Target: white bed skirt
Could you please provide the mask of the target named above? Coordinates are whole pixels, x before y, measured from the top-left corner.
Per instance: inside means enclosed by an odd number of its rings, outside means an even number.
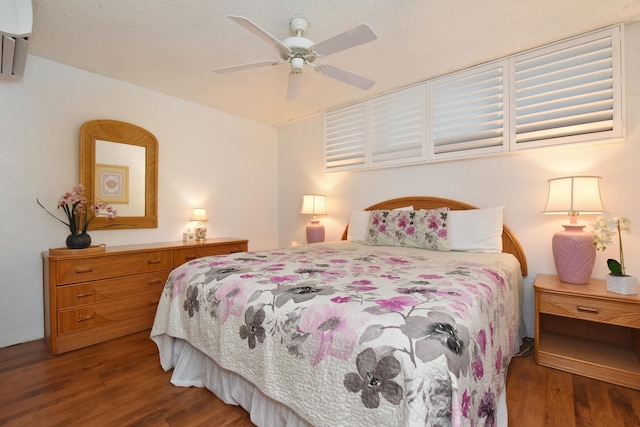
[[[251,421],[259,427],[314,427],[288,407],[268,397],[252,384],[241,376],[221,367],[208,357],[185,341],[173,338],[163,335],[152,338],[156,343],[161,351],[169,350],[167,346],[173,346],[173,373],[171,379],[171,383],[177,386],[187,386],[205,387],[221,399],[224,403],[232,405],[239,405],[249,412]],[[506,389],[498,397],[498,412],[496,416],[497,425],[503,427],[508,426],[508,419],[506,401]]]

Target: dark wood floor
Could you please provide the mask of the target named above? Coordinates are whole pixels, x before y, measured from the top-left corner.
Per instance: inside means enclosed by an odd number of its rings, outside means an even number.
[[[252,426],[248,416],[242,409],[224,404],[205,389],[176,387],[169,383],[170,374],[161,370],[155,344],[149,340],[147,331],[58,356],[51,356],[42,340],[0,349],[0,426],[7,426],[198,426],[237,427]],[[507,392],[510,426],[523,427],[533,426],[586,427],[640,426],[640,392],[536,365],[532,353],[514,359],[509,369]]]

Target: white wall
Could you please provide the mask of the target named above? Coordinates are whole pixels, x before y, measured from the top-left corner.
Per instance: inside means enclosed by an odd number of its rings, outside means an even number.
[[[115,119],[135,124],[152,132],[159,142],[159,224],[157,229],[94,231],[90,233],[94,243],[113,245],[181,240],[193,207],[206,207],[209,216],[208,237],[248,237],[251,250],[275,247],[278,241],[277,129],[215,110],[29,55],[24,78],[17,80],[0,80],[0,302],[0,347],[43,337],[41,250],[64,246],[68,230],[45,213],[36,203],[37,197],[55,214],[58,198],[78,183],[79,128],[84,122],[96,119]],[[254,206],[262,206],[258,213]]]
[[[321,118],[317,116],[279,129],[280,245],[287,245],[292,240],[305,241],[304,228],[308,219],[299,214],[302,193],[310,192],[326,193],[328,215],[322,221],[326,228],[326,240],[339,240],[351,210],[360,210],[379,201],[402,196],[425,195],[455,199],[480,207],[505,206],[505,222],[519,238],[527,256],[529,273],[525,280],[524,318],[529,336],[534,334],[534,304],[533,281],[537,273],[555,273],[550,239],[567,219],[559,216],[540,214],[546,202],[547,179],[576,174],[600,175],[603,203],[613,216],[627,216],[636,227],[640,227],[640,194],[637,187],[640,177],[640,24],[633,24],[625,30],[626,56],[626,119],[627,137],[625,142],[566,148],[546,149],[489,157],[360,172],[321,174]],[[623,235],[628,274],[640,275],[640,231]],[[606,257],[618,258],[618,245],[613,245],[604,253],[599,252],[592,277],[603,278],[607,274]],[[580,222],[586,224],[594,220],[595,216],[582,216]]]

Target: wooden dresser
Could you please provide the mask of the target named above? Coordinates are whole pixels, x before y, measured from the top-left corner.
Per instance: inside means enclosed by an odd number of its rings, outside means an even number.
[[[215,238],[200,242],[177,242],[107,247],[94,247],[83,250],[54,250],[42,252],[44,301],[44,333],[51,352],[58,354],[151,328],[160,296],[168,276],[173,269],[186,262],[201,257],[247,251],[248,241],[243,239],[227,238]]]

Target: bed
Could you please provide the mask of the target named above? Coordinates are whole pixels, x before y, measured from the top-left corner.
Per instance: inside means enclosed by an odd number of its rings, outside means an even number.
[[[250,412],[253,424],[266,427],[351,426],[474,426],[507,424],[505,385],[507,367],[524,334],[521,328],[522,276],[528,272],[522,245],[502,222],[502,208],[483,209],[448,199],[428,197],[407,197],[385,201],[353,214],[341,241],[278,249],[201,258],[177,267],[169,277],[160,301],[150,338],[158,345],[161,367],[167,371],[173,369],[171,382],[176,385],[206,387],[226,403],[241,406]]]

